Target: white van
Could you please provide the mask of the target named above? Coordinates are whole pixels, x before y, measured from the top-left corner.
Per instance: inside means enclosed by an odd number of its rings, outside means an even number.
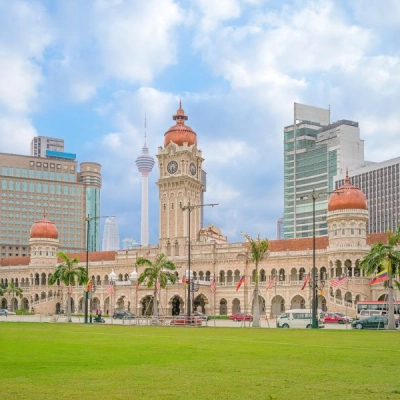
[[[292,309],[279,316],[277,320],[277,328],[312,328],[312,314],[311,310],[307,309]],[[324,326],[321,323],[321,318],[322,310],[318,310],[318,325],[320,328]]]
[[[386,316],[387,312],[384,310],[361,310],[359,314],[357,319],[361,319],[360,320],[368,318],[372,316]]]

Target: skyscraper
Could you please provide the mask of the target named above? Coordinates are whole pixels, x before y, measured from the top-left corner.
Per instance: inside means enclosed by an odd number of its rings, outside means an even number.
[[[1,257],[21,256],[28,255],[29,226],[45,215],[57,224],[60,234],[60,250],[70,252],[79,252],[86,248],[86,231],[85,216],[96,217],[100,215],[101,164],[86,162],[80,164],[80,168],[73,154],[58,152],[56,157],[40,157],[0,153],[0,174],[2,201],[0,232]],[[98,220],[92,220],[90,228],[90,250],[99,250],[99,241]]]
[[[149,152],[146,143],[146,138],[147,134],[146,130],[147,126],[146,117],[145,119],[145,124],[144,145],[142,149],[142,153],[136,160],[136,164],[138,169],[142,176],[142,187],[141,210],[141,245],[146,247],[149,243],[149,232],[148,223],[149,219],[148,212],[148,177],[153,167],[155,162],[153,157],[149,155]]]
[[[284,239],[308,237],[313,235],[313,209],[315,205],[315,231],[317,236],[327,235],[327,225],[326,220],[328,195],[334,190],[334,177],[348,168],[357,168],[364,164],[364,144],[360,137],[358,122],[343,120],[330,124],[330,110],[294,103],[294,124],[284,128]],[[312,196],[314,192],[317,196],[314,203]]]
[[[107,217],[105,223],[103,235],[102,248],[103,251],[111,251],[115,250],[116,251],[120,249],[120,242],[118,225],[116,217],[112,216],[113,217]]]

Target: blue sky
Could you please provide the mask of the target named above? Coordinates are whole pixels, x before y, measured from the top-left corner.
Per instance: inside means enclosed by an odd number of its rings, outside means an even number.
[[[203,152],[208,180],[205,201],[220,204],[205,210],[205,222],[219,226],[230,241],[242,241],[241,231],[273,239],[276,235],[276,221],[283,211],[283,127],[292,123],[293,103],[298,102],[331,109],[331,120],[348,119],[358,121],[365,144],[365,159],[379,161],[399,156],[400,98],[400,2],[396,0],[217,0],[156,0],[38,1],[0,0],[0,152],[28,154],[32,136],[41,135],[64,138],[66,151],[76,153],[79,162],[94,161],[102,164],[102,215],[117,215],[121,238],[131,237],[140,242],[140,201],[141,179],[134,162],[143,147],[144,115],[147,114],[147,142],[151,156],[155,156],[181,100],[189,119],[187,123],[198,134],[198,146]],[[149,179],[150,243],[158,242],[158,199],[156,183],[158,173],[156,165]]]

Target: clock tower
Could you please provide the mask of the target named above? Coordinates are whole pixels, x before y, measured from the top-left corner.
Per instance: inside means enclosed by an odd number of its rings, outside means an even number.
[[[181,210],[185,205],[203,205],[203,194],[205,190],[205,173],[202,169],[202,152],[197,147],[197,134],[184,122],[188,120],[181,105],[172,119],[177,123],[164,134],[164,146],[158,148],[158,154],[159,178],[157,183],[159,191],[159,232],[160,248],[169,256],[183,255],[189,237],[188,210]],[[192,241],[197,240],[198,234],[202,226],[202,207],[193,209],[190,213],[190,237]]]

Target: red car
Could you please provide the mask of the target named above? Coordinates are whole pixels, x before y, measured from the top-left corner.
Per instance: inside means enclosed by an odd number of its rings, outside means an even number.
[[[345,324],[346,322],[346,318],[344,317],[342,317],[334,313],[325,313],[324,316],[324,323],[334,323]]]
[[[238,312],[240,313],[235,313],[229,316],[229,319],[235,321],[244,321],[242,320],[249,321],[253,321],[253,316],[250,314],[246,313],[242,313]]]
[[[186,315],[179,315],[181,316],[176,316],[171,320],[170,325],[175,326],[201,326],[202,324],[202,319],[199,317],[193,315],[189,317]]]

